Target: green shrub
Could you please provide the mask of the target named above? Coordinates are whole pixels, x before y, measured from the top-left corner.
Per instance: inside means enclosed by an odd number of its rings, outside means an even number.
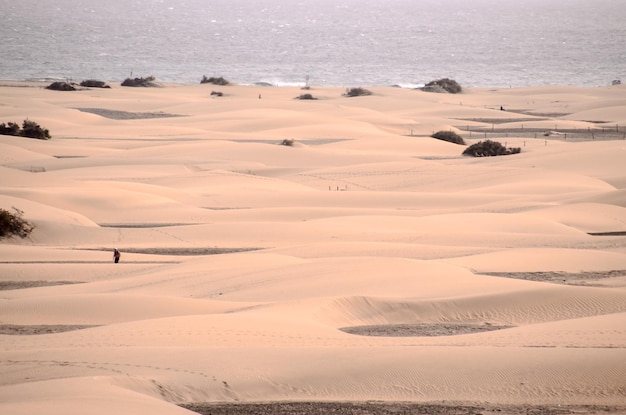
[[[49,139],[51,138],[50,134],[48,130],[41,127],[40,125],[33,121],[28,120],[24,120],[21,129],[17,123],[9,122],[8,125],[4,123],[0,124],[0,134],[7,135],[18,136],[41,139]]]
[[[122,86],[137,87],[154,87],[159,86],[155,81],[155,76],[150,76],[146,78],[126,78],[121,84]]]
[[[23,238],[28,237],[34,228],[33,226],[23,219],[23,212],[13,207],[13,212],[0,208],[0,238],[9,237],[14,235]]]
[[[18,136],[20,128],[18,124],[12,122],[8,122],[8,125],[4,123],[0,124],[0,134],[5,135],[7,135]]]
[[[316,98],[311,94],[308,93],[304,94],[299,95],[301,96],[296,97],[296,99],[303,100],[314,100],[318,99]]]
[[[372,95],[372,92],[364,88],[360,87],[352,87],[354,88],[350,88],[346,89],[346,91],[343,95],[347,97],[365,96]]]
[[[507,148],[500,143],[495,141],[490,140],[486,140],[474,144],[468,147],[462,154],[471,156],[476,157],[499,156],[504,155],[516,154],[521,152],[521,148]]]
[[[32,138],[43,139],[50,139],[51,137],[48,130],[41,127],[40,125],[33,121],[28,120],[24,120],[23,123],[22,128],[19,133],[20,136]]]
[[[71,83],[67,82],[58,81],[52,83],[45,88],[47,89],[61,91],[76,91],[76,90],[75,86]]]
[[[421,89],[428,92],[445,92],[454,94],[462,92],[461,86],[456,81],[446,78],[442,78],[444,79],[435,80],[428,83]]]
[[[83,80],[80,84],[80,86],[84,87],[95,88],[112,88],[104,82],[105,81],[93,80]]]
[[[209,77],[208,79],[206,75],[204,75],[200,83],[203,84],[207,83],[210,84],[225,86],[230,84],[230,82],[224,78],[222,77]]]
[[[453,131],[439,131],[431,135],[431,137],[442,140],[457,144],[464,145],[465,145],[463,138]]]

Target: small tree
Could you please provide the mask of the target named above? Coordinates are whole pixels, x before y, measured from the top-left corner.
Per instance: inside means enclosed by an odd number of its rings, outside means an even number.
[[[456,144],[465,145],[463,138],[453,131],[439,131],[431,135],[431,137]]]
[[[23,238],[28,237],[34,228],[33,226],[23,219],[23,212],[13,206],[13,212],[0,208],[0,238],[9,237],[14,235]]]

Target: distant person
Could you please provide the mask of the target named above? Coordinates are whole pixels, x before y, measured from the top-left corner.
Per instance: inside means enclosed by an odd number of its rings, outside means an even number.
[[[121,253],[120,255],[120,251],[116,248],[114,250],[113,256],[115,264],[116,263],[118,263],[120,259]]]

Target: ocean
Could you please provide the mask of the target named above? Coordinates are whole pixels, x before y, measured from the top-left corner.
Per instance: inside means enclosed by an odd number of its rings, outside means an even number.
[[[626,0],[105,0],[0,0],[0,80],[73,80],[96,79],[111,82],[131,77],[155,76],[157,81],[188,84],[199,83],[203,76],[222,76],[235,84],[354,86],[418,86],[435,79],[452,78],[465,87],[513,87],[550,85],[603,86],[626,77]]]

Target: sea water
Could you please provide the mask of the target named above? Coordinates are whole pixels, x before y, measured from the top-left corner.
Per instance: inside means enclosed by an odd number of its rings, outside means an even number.
[[[454,79],[465,87],[505,87],[555,85],[601,86],[626,76],[626,0],[105,0],[0,0],[0,79],[10,80],[52,79],[117,81],[130,77],[154,76],[161,82],[198,83],[203,76],[222,76],[232,82],[242,84],[357,86],[393,85],[414,86],[445,77]]]

